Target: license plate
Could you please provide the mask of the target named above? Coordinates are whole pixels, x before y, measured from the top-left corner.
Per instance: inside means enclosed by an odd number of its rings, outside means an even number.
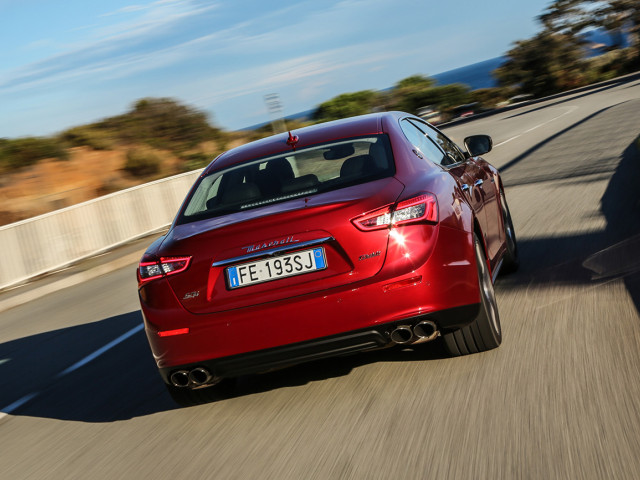
[[[327,265],[323,246],[311,249],[301,251],[286,255],[270,258],[264,260],[228,267],[226,270],[228,284],[231,289],[238,288],[288,277],[325,269]]]

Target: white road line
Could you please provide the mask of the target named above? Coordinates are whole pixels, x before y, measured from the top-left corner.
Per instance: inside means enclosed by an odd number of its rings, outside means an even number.
[[[578,108],[577,106],[571,106],[567,111],[547,121],[537,125],[525,131],[506,140],[495,145],[493,148],[496,148],[505,144],[522,136],[523,135],[535,130],[556,120],[572,112]]]
[[[119,337],[74,364],[63,371],[56,375],[56,379],[61,378],[70,373],[80,368],[93,360],[112,348],[140,331],[144,328],[144,324],[140,324]]]
[[[34,392],[27,395],[16,401],[4,408],[0,409],[0,420],[10,414],[15,410],[37,396],[41,392]]]
[[[140,324],[120,336],[64,370],[53,377],[57,380],[71,373],[92,361],[112,348],[144,329],[144,324]],[[33,392],[26,395],[9,405],[3,408],[0,408],[0,420],[10,414],[18,408],[30,401],[42,392]]]

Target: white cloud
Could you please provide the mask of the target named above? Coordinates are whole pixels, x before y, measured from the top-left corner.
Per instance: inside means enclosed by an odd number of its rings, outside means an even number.
[[[173,23],[203,14],[219,7],[217,3],[212,3],[205,5],[198,5],[188,1],[172,2],[157,2],[144,6],[137,6],[123,7],[130,9],[127,13],[138,12],[144,13],[132,19],[106,25],[93,30],[94,36],[100,41],[111,41],[134,37],[143,37],[152,32],[157,32]]]
[[[82,42],[67,48],[65,52],[34,63],[0,74],[0,94],[26,90],[51,85],[70,78],[77,78],[96,72],[117,71],[124,65],[131,65],[130,59],[137,57],[141,62],[139,66],[130,72],[139,72],[144,70],[144,64],[148,65],[147,69],[167,64],[177,58],[169,55],[165,61],[159,62],[158,55],[170,54],[171,48],[158,47],[150,52],[136,53],[135,45],[143,45],[171,30],[171,24],[186,20],[217,8],[216,4],[210,4],[203,7],[184,2],[162,1],[150,5],[147,14],[135,20],[113,24],[101,30],[94,28],[91,33],[99,37],[90,42]],[[156,57],[149,62],[146,57]],[[118,76],[126,75],[126,72],[121,72]]]
[[[220,102],[227,102],[231,99],[249,95],[263,95],[273,91],[288,91],[301,101],[318,102],[326,99],[318,98],[318,94],[326,86],[336,82],[336,78],[346,78],[361,66],[374,68],[392,59],[396,60],[413,52],[398,52],[394,49],[383,50],[384,44],[377,42],[368,42],[363,44],[335,49],[311,55],[304,55],[290,59],[257,65],[226,73],[212,75],[185,83],[178,90],[180,97],[188,99],[192,103],[215,109]],[[380,88],[387,85],[364,85],[362,88]],[[353,79],[353,83],[362,85],[361,80]]]

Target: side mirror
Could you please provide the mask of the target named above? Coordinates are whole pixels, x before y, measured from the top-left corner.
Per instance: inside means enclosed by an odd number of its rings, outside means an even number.
[[[487,153],[492,150],[493,143],[491,137],[487,135],[474,135],[465,138],[464,141],[465,146],[469,154],[473,157],[482,155]]]

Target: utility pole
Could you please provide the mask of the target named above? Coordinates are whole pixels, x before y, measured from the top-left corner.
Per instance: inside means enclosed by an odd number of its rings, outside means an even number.
[[[283,116],[283,108],[278,93],[273,93],[264,96],[264,100],[271,118],[271,122],[272,128],[274,134],[281,133],[287,131],[285,122]]]

